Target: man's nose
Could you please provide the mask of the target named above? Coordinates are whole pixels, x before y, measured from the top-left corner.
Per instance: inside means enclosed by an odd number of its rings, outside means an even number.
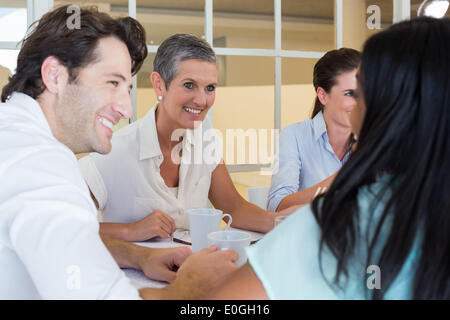
[[[121,118],[125,119],[129,119],[132,115],[133,114],[133,110],[131,100],[130,93],[127,91],[126,95],[125,93],[121,94],[117,101],[114,105],[113,108],[115,112],[119,113],[120,117]]]

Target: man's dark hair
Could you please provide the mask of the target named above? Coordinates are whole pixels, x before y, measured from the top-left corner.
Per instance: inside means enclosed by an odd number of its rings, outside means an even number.
[[[41,75],[41,67],[44,60],[51,55],[55,57],[68,69],[70,82],[76,80],[79,70],[95,60],[96,58],[95,50],[100,39],[108,37],[115,37],[127,46],[132,62],[132,74],[136,75],[147,55],[146,37],[144,28],[135,19],[128,17],[114,19],[107,14],[99,12],[96,7],[90,7],[80,8],[80,25],[73,28],[68,26],[72,13],[68,13],[69,4],[58,8],[45,14],[41,19],[33,24],[30,28],[36,27],[23,41],[18,57],[16,72],[9,80],[8,84],[3,88],[1,99],[3,103],[15,91],[24,93],[36,99],[45,89]]]

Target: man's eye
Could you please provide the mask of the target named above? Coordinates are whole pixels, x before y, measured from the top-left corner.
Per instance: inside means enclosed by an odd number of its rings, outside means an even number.
[[[215,90],[215,86],[211,85],[210,85],[206,87],[206,90],[209,92],[213,92]]]
[[[188,89],[192,89],[193,88],[193,84],[190,82],[186,82],[188,83],[184,83],[184,87]]]
[[[109,83],[113,85],[115,87],[116,87],[120,84],[119,83],[118,81],[109,81]]]

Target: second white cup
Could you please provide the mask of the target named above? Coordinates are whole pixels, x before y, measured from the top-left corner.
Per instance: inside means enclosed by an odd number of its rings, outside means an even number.
[[[216,245],[222,250],[227,250],[225,249],[233,250],[237,252],[239,256],[237,261],[234,261],[238,267],[242,266],[247,260],[247,256],[245,250],[246,247],[250,245],[251,240],[251,236],[249,233],[241,231],[216,231],[208,234],[208,245]]]
[[[223,218],[227,216],[229,219],[226,228],[227,230],[231,224],[232,220],[232,216],[228,214],[224,214],[221,210],[216,209],[204,208],[200,208],[198,209],[192,209],[187,211],[187,215],[189,220],[190,233],[192,246],[192,251],[197,252],[204,248],[208,247],[208,240],[207,235],[212,232],[220,230],[220,225]]]

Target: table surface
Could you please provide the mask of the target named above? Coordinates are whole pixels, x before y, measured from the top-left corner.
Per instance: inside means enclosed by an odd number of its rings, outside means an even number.
[[[125,274],[130,280],[132,285],[139,289],[146,287],[160,288],[164,287],[168,284],[167,282],[152,280],[145,276],[143,272],[135,269],[124,268],[123,270]],[[148,241],[142,242],[135,242],[135,244],[148,247],[155,248],[170,248],[186,246],[186,245],[170,241],[170,237],[165,239],[153,239]],[[230,230],[239,230],[247,232],[251,235],[251,241],[256,241],[262,238],[265,235],[262,233],[251,231],[234,228],[230,228]],[[174,237],[182,240],[190,242],[190,236],[188,232],[177,230],[174,235]]]

